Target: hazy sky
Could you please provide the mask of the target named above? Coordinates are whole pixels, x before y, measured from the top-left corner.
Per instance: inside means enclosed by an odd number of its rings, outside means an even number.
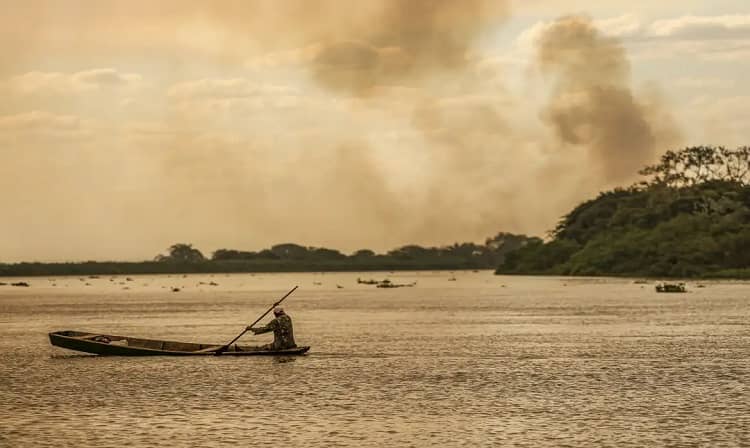
[[[149,259],[175,242],[191,242],[207,254],[219,248],[257,250],[284,241],[349,251],[367,247],[379,251],[410,243],[441,245],[459,241],[479,241],[500,231],[544,235],[568,209],[605,188],[633,183],[638,169],[668,149],[700,144],[746,145],[750,129],[750,5],[745,1],[402,0],[346,2],[337,0],[115,1],[79,0],[0,2],[0,262],[27,260]]]

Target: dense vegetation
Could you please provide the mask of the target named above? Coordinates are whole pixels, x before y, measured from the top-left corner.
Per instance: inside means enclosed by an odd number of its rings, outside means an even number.
[[[750,278],[750,148],[695,147],[676,152],[668,151],[659,162],[640,171],[647,179],[632,187],[602,193],[595,199],[580,204],[564,217],[551,233],[549,242],[536,241],[508,254],[496,272],[506,274],[617,275],[630,276]]]
[[[0,264],[0,276],[140,274],[271,272],[395,270],[485,269],[493,269],[504,260],[505,254],[528,243],[542,241],[536,238],[506,233],[500,233],[486,240],[484,244],[464,243],[441,247],[427,247],[408,245],[380,254],[368,249],[359,250],[348,256],[336,250],[316,247],[307,247],[292,243],[280,244],[258,251],[243,251],[231,249],[220,249],[214,252],[210,258],[205,257],[201,251],[189,244],[180,243],[171,246],[165,254],[157,255],[153,261],[133,262],[38,263]]]

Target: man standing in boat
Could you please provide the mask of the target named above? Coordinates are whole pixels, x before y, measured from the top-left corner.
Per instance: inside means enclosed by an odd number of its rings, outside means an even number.
[[[282,307],[277,307],[273,310],[275,318],[265,326],[256,328],[248,326],[247,330],[251,331],[255,334],[260,334],[273,331],[274,335],[274,342],[257,348],[263,350],[283,350],[297,347],[293,335],[293,327],[291,317],[284,312]]]

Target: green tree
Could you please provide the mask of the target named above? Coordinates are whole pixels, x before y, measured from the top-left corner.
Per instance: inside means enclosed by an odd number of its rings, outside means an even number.
[[[675,187],[691,186],[711,181],[721,181],[738,183],[746,185],[750,183],[750,147],[743,146],[732,149],[721,146],[698,146],[685,148],[679,151],[670,150],[661,156],[659,163],[645,167],[639,173],[649,178],[643,184],[648,185],[660,184]]]
[[[296,260],[305,259],[308,255],[308,249],[305,247],[297,244],[291,243],[286,243],[282,244],[278,244],[271,247],[270,251],[277,255],[281,259],[298,259]]]
[[[363,259],[370,258],[374,257],[376,255],[375,252],[369,249],[360,249],[351,255],[351,257],[359,259]]]
[[[256,252],[248,251],[241,251],[229,249],[217,249],[212,255],[211,260],[249,260],[258,258],[258,254]]]
[[[346,256],[340,252],[336,250],[324,248],[312,248],[308,250],[309,255],[314,259],[321,260],[341,260],[346,258]]]
[[[168,247],[168,255],[159,254],[154,260],[164,262],[168,261],[187,262],[191,263],[205,261],[204,255],[197,249],[192,247],[192,244],[178,243]]]

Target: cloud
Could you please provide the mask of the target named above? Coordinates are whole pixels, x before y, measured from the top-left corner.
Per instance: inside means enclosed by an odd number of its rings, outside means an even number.
[[[38,132],[42,132],[46,131],[53,132],[76,132],[80,130],[82,126],[82,121],[79,117],[68,115],[59,115],[43,111],[33,110],[35,111],[11,115],[0,116],[0,130]]]
[[[185,119],[189,117],[204,120],[215,121],[220,118],[237,119],[251,114],[258,117],[260,111],[267,116],[269,111],[276,110],[298,109],[296,113],[314,107],[321,108],[321,103],[309,95],[303,95],[299,89],[286,85],[259,83],[246,78],[206,78],[174,84],[167,89],[167,97],[172,107],[178,109]]]
[[[674,80],[674,85],[681,88],[701,90],[712,89],[719,89],[723,90],[733,88],[736,84],[734,80],[715,77],[695,77],[685,76]]]
[[[397,48],[387,49],[381,49],[364,42],[352,41],[334,42],[323,48],[312,61],[312,70],[314,78],[323,85],[330,88],[358,94],[363,94],[374,87],[379,83],[386,82],[390,72],[398,70],[397,66],[405,63],[401,50]]]
[[[671,19],[659,20],[650,24],[645,31],[645,36],[663,38],[699,40],[716,39],[750,39],[750,15],[723,15],[719,16],[687,16]]]
[[[593,20],[592,22],[593,26],[606,36],[622,38],[638,35],[638,33],[642,31],[643,26],[639,18],[633,14],[625,14],[620,16],[605,19]]]
[[[75,115],[59,114],[41,110],[33,110],[26,112],[0,116],[0,154],[6,151],[11,154],[22,149],[27,150],[31,149],[43,152],[47,149],[69,147],[68,144],[88,144],[96,134],[95,130],[96,122]],[[14,166],[14,162],[4,163],[9,166]]]
[[[311,63],[317,56],[323,47],[319,44],[311,44],[306,46],[283,51],[269,52],[259,56],[251,58],[246,61],[245,65],[249,70],[258,70],[297,67]]]
[[[112,86],[122,86],[134,84],[141,81],[141,76],[133,73],[121,73],[114,69],[110,68],[103,68],[99,69],[95,69],[79,72],[72,74],[71,79],[76,83],[87,85],[91,85],[99,87]]]
[[[747,145],[747,137],[750,133],[750,110],[747,106],[750,102],[750,96],[746,95],[699,95],[688,102],[685,110],[681,111],[684,118],[691,123],[690,131],[695,141],[719,145],[732,146]]]
[[[594,20],[590,19],[591,25],[603,36],[609,37],[624,38],[638,35],[643,28],[643,25],[636,15],[630,14],[624,14],[624,15],[603,19]],[[518,34],[514,41],[514,46],[523,51],[532,51],[545,33],[557,25],[557,20],[550,20],[548,21],[538,21]]]
[[[70,73],[33,71],[17,76],[12,77],[8,82],[11,91],[23,94],[46,94],[65,95],[109,88],[132,87],[137,85],[142,79],[140,75],[133,73],[123,73],[111,68],[102,68]]]
[[[634,14],[626,14],[620,16],[590,21],[602,36],[617,38],[630,50],[633,59],[648,60],[681,58],[689,55],[693,58],[715,61],[737,61],[750,57],[750,15],[694,16],[686,16],[649,22],[643,22]],[[514,50],[522,60],[533,50],[535,42],[553,25],[554,21],[538,21],[518,34],[514,42]]]
[[[273,85],[256,83],[245,78],[233,78],[231,79],[203,79],[179,83],[174,85],[169,88],[167,93],[170,98],[178,100],[223,99],[231,99],[270,96],[290,95],[297,94],[296,90],[287,86]]]

